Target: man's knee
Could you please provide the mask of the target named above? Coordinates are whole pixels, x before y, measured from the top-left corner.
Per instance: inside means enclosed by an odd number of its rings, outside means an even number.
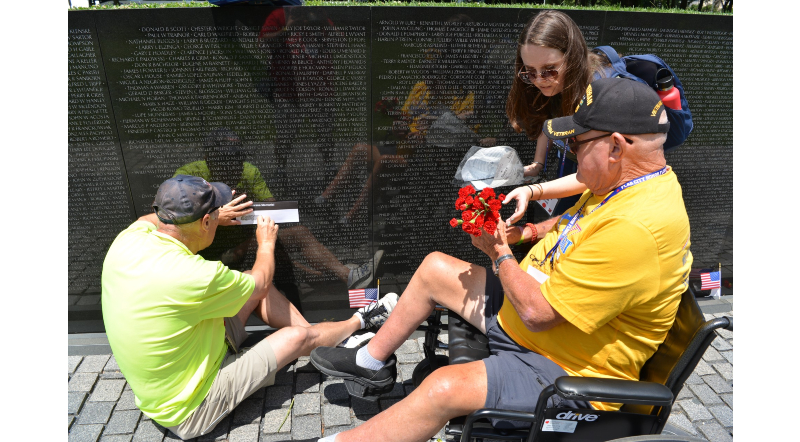
[[[453,398],[457,396],[461,391],[460,384],[453,375],[452,370],[439,369],[431,373],[424,381],[420,387],[426,396],[426,400],[440,409],[448,409],[452,404]]]
[[[283,345],[285,345],[289,348],[296,349],[301,349],[306,347],[311,339],[309,329],[301,326],[291,326],[281,328]]]
[[[433,405],[433,409],[441,410],[449,418],[467,414],[484,406],[486,398],[487,382],[485,368],[482,361],[478,361],[465,364],[461,364],[443,367],[431,373],[423,382],[418,389],[425,395],[425,400]]]
[[[423,261],[419,269],[425,272],[433,272],[433,274],[442,274],[451,268],[448,263],[450,256],[441,252],[435,251],[428,254]]]

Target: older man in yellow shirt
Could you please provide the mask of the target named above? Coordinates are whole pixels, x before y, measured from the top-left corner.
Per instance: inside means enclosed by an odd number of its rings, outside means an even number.
[[[392,387],[391,370],[382,365],[439,303],[460,315],[488,336],[491,355],[484,360],[443,367],[433,372],[408,397],[353,430],[321,439],[325,442],[429,440],[449,419],[483,408],[494,408],[533,411],[540,391],[558,377],[568,375],[638,380],[640,368],[664,339],[673,322],[692,262],[689,223],[677,178],[665,160],[663,146],[669,126],[662,102],[654,91],[645,85],[628,79],[608,78],[592,82],[574,115],[547,121],[543,132],[551,139],[567,139],[567,146],[578,158],[577,180],[589,188],[575,205],[560,217],[521,229],[500,223],[495,233],[472,238],[473,243],[493,260],[493,271],[437,252],[428,256],[417,270],[384,327],[361,349],[318,348],[311,353],[311,360],[323,373],[357,381],[379,391]],[[558,407],[613,409],[619,405],[570,401],[554,395]],[[521,240],[535,243],[521,263],[517,263],[508,246]],[[508,200],[521,199],[526,205],[535,192],[529,186],[510,191]],[[494,421],[495,427],[517,427],[522,423],[510,421]]]

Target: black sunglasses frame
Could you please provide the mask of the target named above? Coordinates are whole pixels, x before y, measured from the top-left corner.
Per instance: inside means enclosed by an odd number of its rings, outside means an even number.
[[[613,135],[613,133],[606,133],[606,134],[591,138],[579,141],[577,141],[577,137],[575,136],[565,139],[563,143],[567,150],[569,152],[577,156],[577,148],[581,145],[593,141],[606,137]],[[634,142],[629,138],[622,136],[630,145]]]

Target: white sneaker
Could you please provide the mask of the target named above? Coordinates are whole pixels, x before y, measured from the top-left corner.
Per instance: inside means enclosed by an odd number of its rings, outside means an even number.
[[[365,325],[364,329],[369,329],[377,331],[385,322],[389,315],[396,305],[399,297],[396,293],[388,293],[381,298],[378,302],[373,303],[368,306],[360,308],[354,315],[360,315]]]
[[[361,346],[367,342],[375,336],[375,333],[371,332],[367,332],[359,335],[354,335],[347,338],[341,343],[336,347],[347,348],[356,348]]]

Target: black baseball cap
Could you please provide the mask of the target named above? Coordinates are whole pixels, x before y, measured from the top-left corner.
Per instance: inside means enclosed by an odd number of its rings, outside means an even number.
[[[203,178],[187,175],[178,175],[161,183],[152,206],[160,221],[166,224],[184,224],[194,222],[215,209],[230,202],[232,198],[232,192],[229,186],[220,182],[209,183]]]
[[[644,84],[634,80],[619,78],[603,78],[594,81],[587,86],[585,95],[579,104],[574,115],[547,120],[542,130],[548,138],[556,140],[577,136],[592,130],[596,130],[626,134],[668,133],[670,122],[659,124],[661,113],[666,111],[664,106],[655,90]]]

